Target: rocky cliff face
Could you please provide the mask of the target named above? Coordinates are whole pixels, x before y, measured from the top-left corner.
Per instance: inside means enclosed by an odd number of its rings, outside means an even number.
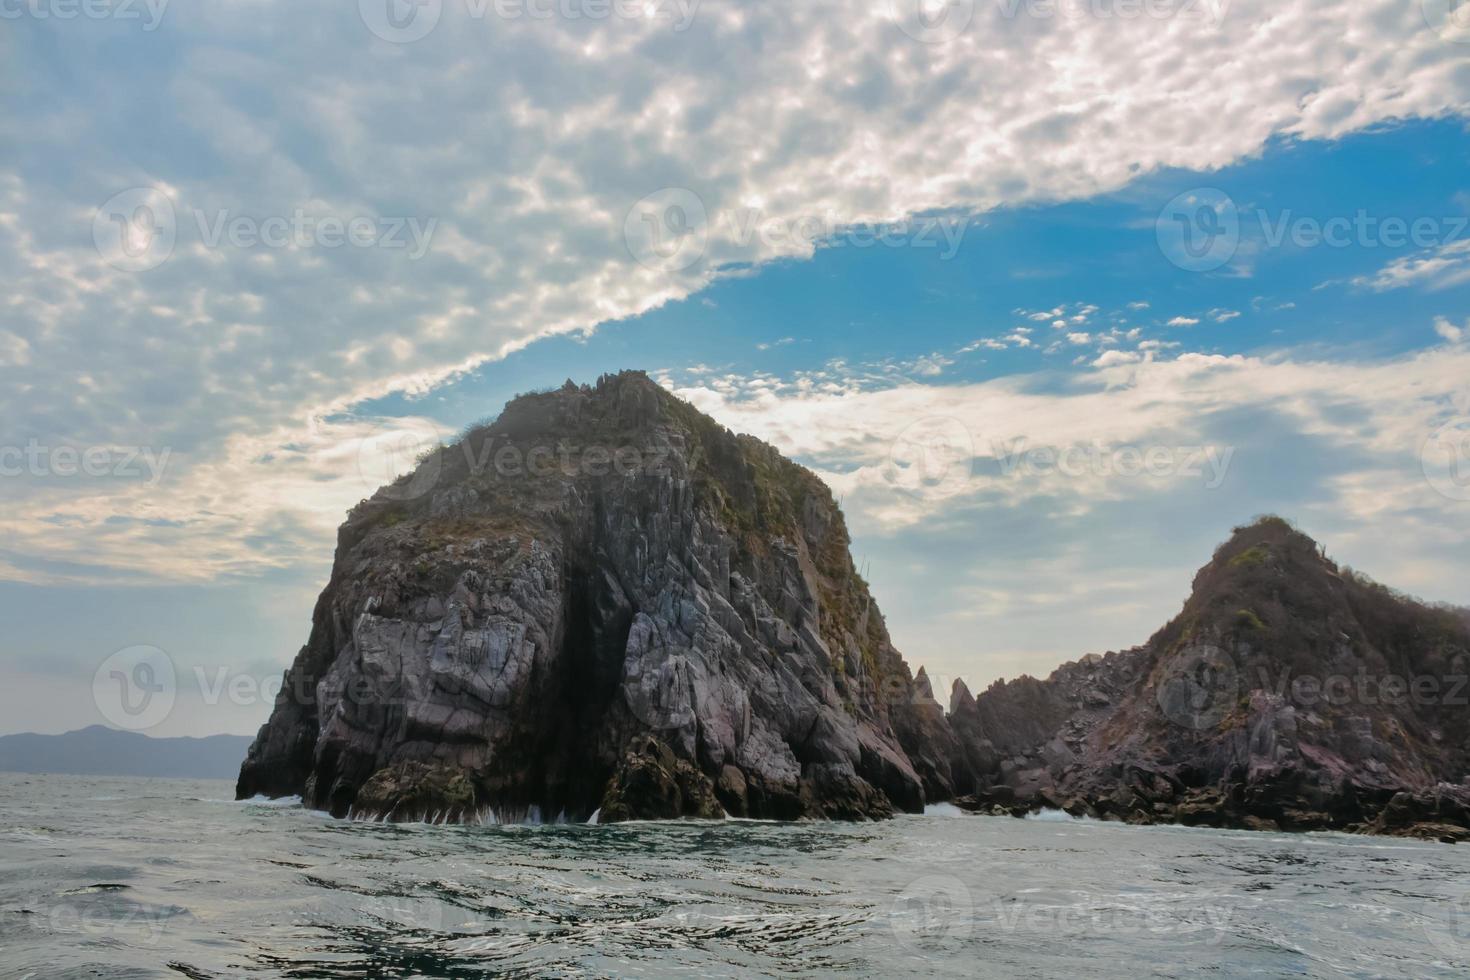
[[[454,820],[539,814],[584,819],[600,808],[604,819],[698,816],[873,818],[952,795],[957,745],[924,679],[916,685],[850,559],[844,521],[824,483],[758,440],[732,434],[636,372],[513,400],[498,420],[422,461],[418,469],[355,508],[341,529],[332,577],[317,603],[312,631],[240,773],[238,794],[295,795],[338,816]]]
[[[1341,829],[1458,839],[1470,837],[1470,629],[1463,611],[1428,607],[1336,567],[1309,538],[1271,517],[1238,532],[1199,573],[1184,611],[1141,648],[1067,664],[1043,681],[1027,678],[995,685],[977,698],[957,688],[950,718],[980,790],[968,805],[988,811],[1021,812],[1043,805],[1142,823],[1173,821],[1271,829]]]
[[[296,795],[335,814],[399,820],[546,817],[622,819],[698,816],[877,818],[953,797],[976,811],[1021,814],[1047,805],[1110,819],[1289,829],[1333,828],[1457,839],[1470,838],[1470,615],[1419,604],[1335,566],[1314,542],[1274,517],[1238,531],[1198,575],[1184,611],[1141,647],[1066,664],[1047,678],[998,682],[976,697],[957,683],[946,714],[923,671],[912,677],[850,558],[844,521],[822,481],[757,440],[732,434],[636,372],[514,400],[501,415],[354,509],[340,531],[334,572],[316,607],[312,631],[240,773],[239,795]]]

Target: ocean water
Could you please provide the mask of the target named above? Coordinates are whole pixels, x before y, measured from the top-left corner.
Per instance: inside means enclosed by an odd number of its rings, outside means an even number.
[[[233,802],[230,783],[0,774],[0,975],[6,978],[357,977],[860,975],[1163,977],[1280,977],[1463,976],[1470,972],[1470,848],[1328,834],[1261,834],[1079,822],[1059,815],[1028,820],[970,817],[943,806],[928,814],[867,825],[724,822],[468,827],[398,826],[336,821],[292,803]]]

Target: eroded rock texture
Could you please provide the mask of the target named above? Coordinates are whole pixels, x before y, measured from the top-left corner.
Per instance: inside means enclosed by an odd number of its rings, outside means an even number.
[[[1454,840],[1470,836],[1470,613],[1418,603],[1335,566],[1310,539],[1275,517],[1238,530],[1198,575],[1184,611],[1140,648],[1070,662],[1046,678],[998,682],[976,697],[956,683],[946,713],[924,673],[911,677],[850,557],[844,520],[822,481],[757,440],[732,434],[636,372],[514,400],[501,415],[354,509],[340,532],[334,572],[316,607],[312,631],[240,773],[239,795],[295,795],[335,814],[398,820],[547,819],[713,817],[874,819],[950,798],[977,812],[1023,814],[1046,806],[1111,819],[1270,829],[1333,828]]]
[[[916,809],[954,789],[948,728],[937,705],[916,695],[915,684],[850,558],[844,521],[824,483],[758,440],[733,435],[636,372],[512,401],[498,420],[424,460],[418,469],[355,508],[340,532],[333,574],[316,607],[310,638],[288,673],[284,691],[241,768],[239,795],[299,795],[334,814],[393,819],[512,819],[529,813],[584,819],[601,806],[605,818],[715,816],[872,818]]]
[[[988,812],[1024,813],[1043,806],[1142,823],[1171,822],[1257,829],[1339,829],[1451,839],[1470,838],[1470,625],[1464,610],[1426,606],[1347,571],[1328,560],[1316,543],[1280,519],[1268,518],[1238,531],[1199,574],[1182,613],[1140,648],[1065,664],[1044,681],[1027,678],[995,685],[976,698],[957,687],[950,717],[979,790],[963,804]]]

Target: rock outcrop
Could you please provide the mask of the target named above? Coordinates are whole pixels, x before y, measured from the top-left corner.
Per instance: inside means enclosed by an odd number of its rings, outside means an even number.
[[[1140,648],[1065,664],[1044,681],[1027,678],[995,685],[976,698],[957,686],[949,716],[978,789],[960,803],[983,812],[1021,814],[1042,807],[1141,823],[1167,822],[1256,829],[1337,829],[1453,840],[1470,837],[1470,628],[1463,610],[1425,606],[1334,565],[1313,541],[1275,517],[1238,530],[1198,575],[1183,612]]]
[[[845,521],[821,480],[756,439],[732,434],[636,372],[513,400],[498,419],[422,460],[417,469],[354,508],[341,530],[331,580],[317,603],[310,637],[286,675],[284,689],[240,772],[238,795],[295,795],[336,815],[396,820],[514,819],[529,813],[583,820],[600,808],[603,820],[689,816],[877,818],[953,795],[956,744],[925,680],[916,686],[849,555]]]
[[[332,577],[317,603],[311,633],[239,775],[239,795],[297,796],[334,814],[393,820],[584,819],[599,811],[604,821],[683,817],[876,819],[949,798],[976,812],[1021,815],[1048,806],[1107,819],[1272,829],[1339,829],[1455,840],[1470,838],[1470,613],[1420,604],[1334,565],[1310,539],[1275,517],[1238,530],[1198,575],[1184,611],[1141,647],[1068,663],[1046,678],[998,682],[976,697],[957,682],[946,713],[923,671],[912,677],[851,559],[844,520],[824,483],[755,438],[734,435],[636,372],[515,399],[494,423],[476,428],[355,508],[341,529]]]

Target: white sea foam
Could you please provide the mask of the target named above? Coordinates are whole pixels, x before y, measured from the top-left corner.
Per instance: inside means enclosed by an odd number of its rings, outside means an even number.
[[[1032,821],[1043,822],[1076,823],[1097,823],[1102,822],[1086,817],[1075,817],[1061,810],[1053,809],[1043,809],[1037,812],[1026,815],[1024,819]]]
[[[237,804],[243,805],[286,808],[291,807],[300,807],[304,800],[299,796],[293,796],[277,798],[270,798],[262,795],[258,795],[244,800],[212,799],[201,800],[201,802]]]
[[[925,805],[923,816],[952,818],[957,817],[970,817],[970,814],[951,803],[944,802]]]
[[[553,819],[547,820],[539,806],[533,804],[524,809],[514,808],[499,810],[493,807],[488,807],[479,811],[474,822],[481,826],[531,827],[565,825],[571,822],[565,810],[561,810]]]

